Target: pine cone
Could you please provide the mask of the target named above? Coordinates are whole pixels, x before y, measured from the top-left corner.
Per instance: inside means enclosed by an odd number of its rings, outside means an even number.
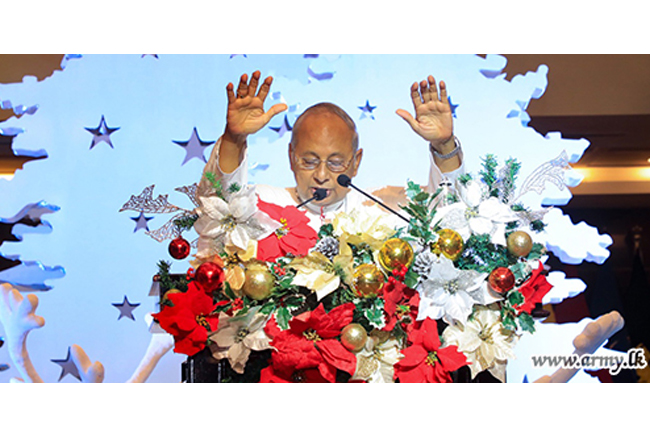
[[[427,249],[419,253],[416,257],[413,263],[412,270],[420,276],[425,277],[429,274],[430,269],[436,258],[435,254],[434,254]]]
[[[331,260],[338,254],[339,250],[339,241],[333,237],[327,236],[318,241],[312,250],[319,252]]]

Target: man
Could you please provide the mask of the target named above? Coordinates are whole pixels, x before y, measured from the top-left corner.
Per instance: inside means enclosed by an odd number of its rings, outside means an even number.
[[[289,158],[297,186],[284,189],[257,184],[257,193],[262,200],[284,206],[297,205],[313,197],[316,188],[325,190],[325,198],[306,204],[311,224],[317,230],[323,221],[331,219],[336,212],[349,211],[360,205],[372,204],[366,198],[357,193],[349,194],[349,189],[339,185],[337,179],[342,173],[352,178],[357,174],[364,150],[358,148],[358,137],[354,122],[345,112],[334,104],[322,103],[309,108],[295,122],[289,149]],[[287,109],[286,104],[277,104],[264,111],[264,103],[272,83],[272,77],[267,77],[259,87],[261,71],[254,71],[249,82],[247,74],[242,75],[236,93],[231,82],[226,87],[228,101],[227,122],[224,134],[215,146],[203,172],[212,172],[227,185],[233,182],[246,183],[246,159],[247,137],[265,127],[273,117]],[[415,118],[407,111],[400,109],[395,112],[405,120],[418,135],[428,142],[431,162],[428,191],[432,192],[437,189],[444,173],[452,179],[462,171],[462,153],[453,133],[453,120],[445,83],[441,81],[439,93],[434,77],[430,76],[424,81],[412,85],[410,90],[415,112]],[[404,188],[385,187],[372,193],[377,198],[393,206],[405,200]],[[204,176],[199,185],[199,195],[205,194],[209,189],[209,184]]]

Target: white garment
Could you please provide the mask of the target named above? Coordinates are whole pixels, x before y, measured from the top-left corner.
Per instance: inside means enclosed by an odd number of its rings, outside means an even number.
[[[313,202],[301,207],[309,218],[311,227],[318,231],[324,222],[331,222],[338,212],[349,212],[353,209],[362,206],[368,206],[369,199],[352,188],[343,201],[322,208]],[[243,185],[248,184],[247,161],[247,155],[245,154],[241,163],[232,173],[223,173],[220,168],[218,158],[221,139],[218,140],[204,169],[204,174],[208,172],[214,173],[216,178],[221,179],[223,188],[227,189],[230,184],[235,183]],[[285,188],[267,185],[256,184],[256,192],[261,200],[281,206],[294,206],[298,205],[289,191]],[[461,150],[461,167],[451,172],[443,174],[434,162],[433,156],[429,151],[430,165],[429,182],[426,190],[430,193],[435,192],[443,178],[449,179],[453,184],[458,176],[464,173],[464,164]],[[208,194],[210,190],[204,176],[199,186],[198,195]],[[396,227],[405,225],[404,221],[375,204],[370,204],[392,216]],[[371,191],[375,191],[379,188],[364,191],[372,195]]]

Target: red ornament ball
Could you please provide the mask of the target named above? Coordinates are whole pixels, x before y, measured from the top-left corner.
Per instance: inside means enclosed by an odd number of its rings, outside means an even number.
[[[504,294],[513,288],[515,284],[515,277],[512,271],[506,267],[498,267],[493,270],[490,274],[488,280],[490,287],[496,292],[500,294]]]
[[[175,259],[182,260],[188,257],[191,249],[190,244],[187,240],[181,237],[177,237],[170,242],[168,250],[170,255]]]
[[[205,262],[198,267],[195,272],[194,275],[195,280],[206,293],[210,294],[221,286],[225,279],[225,275],[223,269],[215,263],[211,262]]]

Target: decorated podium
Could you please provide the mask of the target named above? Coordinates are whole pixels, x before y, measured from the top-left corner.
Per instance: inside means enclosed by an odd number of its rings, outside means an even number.
[[[360,207],[323,223],[318,232],[310,227],[305,212],[293,206],[282,207],[259,200],[254,185],[224,185],[208,173],[214,193],[200,198],[196,213],[177,221],[179,231],[192,228],[199,232],[198,250],[186,275],[169,275],[169,264],[161,260],[156,278],[160,286],[161,311],[153,317],[175,340],[174,351],[188,356],[181,373],[185,382],[505,382],[506,366],[521,335],[535,331],[535,318],[547,317],[540,303],[552,287],[545,277],[545,248],[535,239],[544,232],[544,209],[526,209],[518,200],[522,195],[539,189],[562,172],[562,164],[551,160],[513,189],[521,164],[510,158],[501,166],[494,155],[486,155],[480,173],[462,175],[454,185],[444,181],[433,195],[411,181],[406,188],[408,203],[400,207],[403,222],[376,205]],[[180,236],[170,242],[170,255],[179,260],[191,254],[190,243]]]

